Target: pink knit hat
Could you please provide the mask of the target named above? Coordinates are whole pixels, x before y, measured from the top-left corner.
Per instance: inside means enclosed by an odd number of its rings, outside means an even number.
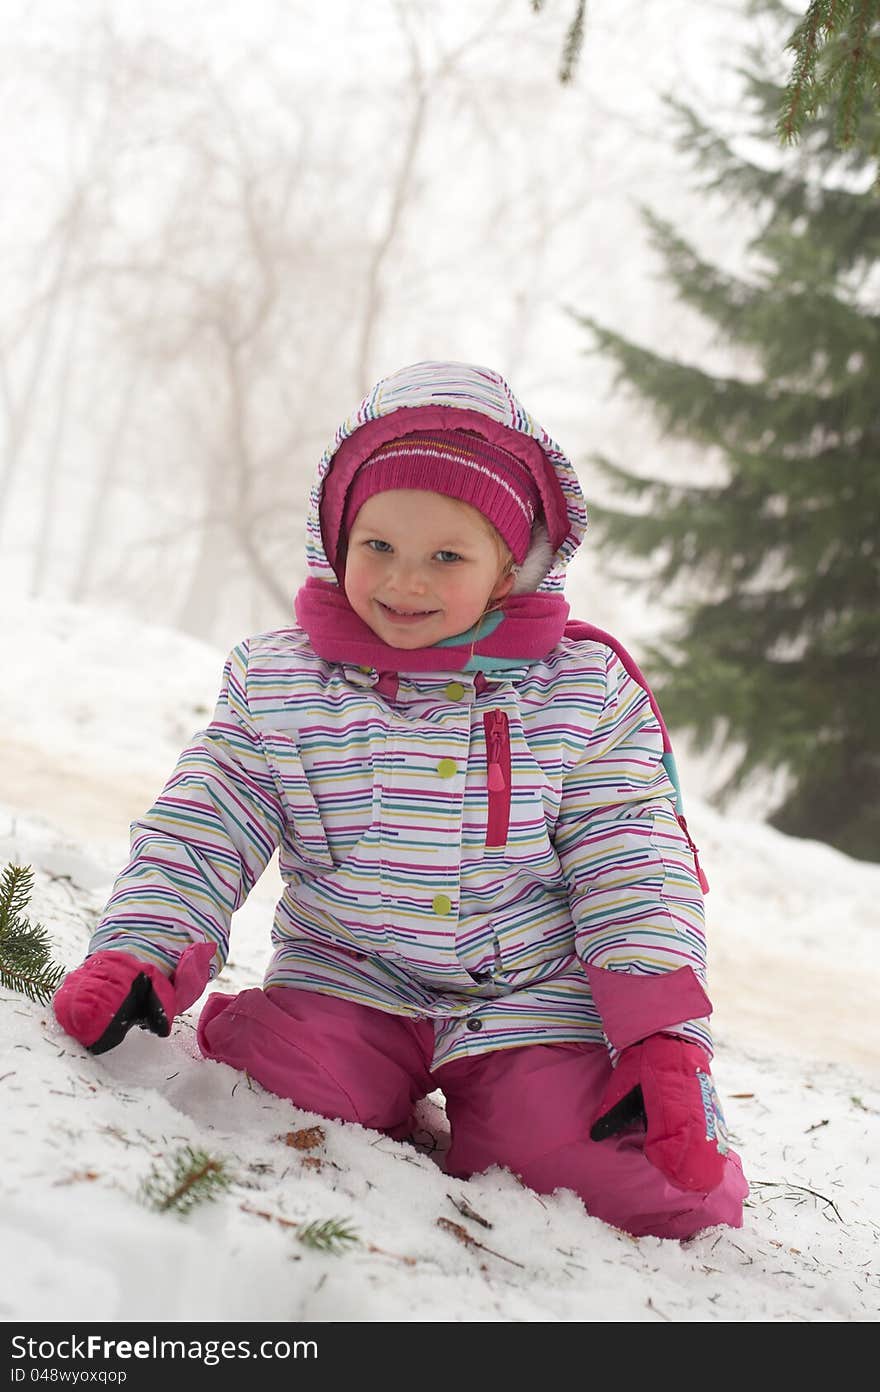
[[[538,487],[529,467],[512,453],[468,430],[423,431],[381,444],[358,468],[347,494],[343,523],[345,534],[349,533],[357,513],[369,497],[386,490],[411,489],[433,491],[472,505],[491,523],[507,545],[516,564],[522,564],[529,547],[534,519],[540,511],[541,499]]]

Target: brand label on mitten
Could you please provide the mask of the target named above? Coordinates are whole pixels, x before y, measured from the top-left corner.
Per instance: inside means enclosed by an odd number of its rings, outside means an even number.
[[[700,1088],[702,1102],[706,1123],[706,1140],[715,1142],[720,1155],[725,1155],[729,1149],[729,1141],[724,1118],[719,1099],[711,1076],[698,1070],[696,1075]]]

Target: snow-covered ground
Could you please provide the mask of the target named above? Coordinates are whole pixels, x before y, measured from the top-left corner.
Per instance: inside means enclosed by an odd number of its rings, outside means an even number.
[[[732,1130],[753,1187],[742,1231],[715,1228],[685,1243],[631,1238],[590,1217],[570,1192],[538,1197],[502,1170],[455,1184],[442,1175],[444,1121],[439,1094],[425,1102],[415,1145],[397,1144],[366,1130],[301,1113],[228,1068],[199,1058],[193,1037],[198,1005],[177,1023],[169,1041],[134,1030],[117,1050],[95,1059],[62,1033],[49,1009],[0,990],[0,1091],[3,1107],[0,1315],[2,1321],[875,1321],[880,1307],[880,1184],[876,1170],[880,1123],[880,866],[861,865],[821,845],[784,837],[759,824],[722,818],[689,790],[689,820],[713,886],[708,902],[717,1051],[715,1071]],[[126,850],[128,823],[152,801],[182,746],[212,708],[225,654],[167,630],[136,624],[120,613],[24,602],[0,621],[0,868],[12,859],[33,866],[36,880],[29,916],[47,926],[61,963],[76,966]],[[139,1199],[139,1188],[158,1162],[186,1144],[226,1160],[235,1182],[224,1195],[183,1218],[151,1211]],[[242,988],[261,979],[278,876],[272,865],[238,916],[221,988]],[[359,1239],[340,1255],[317,1252],[297,1240],[299,1225],[333,1218],[347,1220]],[[298,1149],[295,1133],[321,1127],[310,1148]],[[463,1204],[492,1226],[465,1216]]]

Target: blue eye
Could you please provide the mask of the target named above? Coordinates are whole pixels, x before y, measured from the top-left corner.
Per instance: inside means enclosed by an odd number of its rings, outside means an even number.
[[[390,544],[380,539],[370,539],[365,543],[368,548],[378,553],[383,554],[389,553],[392,549]]]
[[[462,560],[462,555],[453,551],[444,550],[436,553],[438,559],[445,564],[453,563]]]

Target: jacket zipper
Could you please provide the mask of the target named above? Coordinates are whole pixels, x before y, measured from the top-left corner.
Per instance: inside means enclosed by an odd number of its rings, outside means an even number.
[[[702,890],[704,894],[709,892],[709,884],[705,874],[700,864],[698,849],[691,838],[685,818],[683,814],[677,814],[677,820],[684,834],[693,856],[696,874]]]
[[[484,713],[483,720],[487,754],[487,773],[488,809],[485,845],[489,847],[497,847],[506,845],[509,827],[511,792],[511,759],[508,717],[502,710],[494,710]]]

